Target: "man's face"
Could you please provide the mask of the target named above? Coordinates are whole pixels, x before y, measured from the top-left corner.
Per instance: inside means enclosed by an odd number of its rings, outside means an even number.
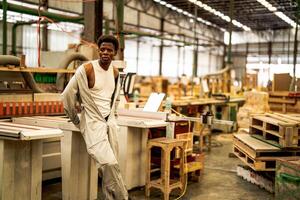
[[[99,48],[99,53],[100,61],[103,63],[109,63],[113,60],[113,56],[114,57],[116,53],[114,47],[115,46],[111,43],[109,43],[105,42],[101,44]]]

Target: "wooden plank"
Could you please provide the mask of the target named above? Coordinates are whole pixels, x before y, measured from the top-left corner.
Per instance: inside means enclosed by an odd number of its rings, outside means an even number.
[[[16,67],[10,68],[2,66],[0,66],[0,71],[17,72],[23,72],[40,73],[67,73],[72,74],[76,72],[76,70],[68,69],[61,69],[53,68],[35,67],[36,68],[30,67],[24,68]]]
[[[5,126],[9,127],[8,128],[12,127],[10,128],[19,128],[19,130],[25,130],[23,129],[32,130],[46,129],[43,127],[35,126],[20,124],[8,122],[0,122],[0,125]]]
[[[62,195],[63,199],[70,200],[71,200],[70,195],[71,195],[70,190],[71,189],[73,184],[77,184],[75,183],[70,182],[70,176],[71,156],[71,142],[72,132],[70,131],[64,131],[64,137],[61,138],[61,149],[62,155],[61,153],[62,167]],[[76,164],[74,167],[73,165],[73,170],[76,170],[78,173],[78,167]]]
[[[31,176],[31,199],[34,200],[40,200],[42,195],[42,141],[40,140],[34,140],[36,141],[31,141],[31,159],[31,164],[30,168]]]
[[[276,147],[282,148],[282,147],[278,142],[270,141],[272,140],[267,140],[262,136],[254,134],[252,134],[251,137],[253,137],[266,143],[267,143]]]
[[[0,199],[15,199],[15,193],[9,191],[13,191],[15,187],[15,183],[14,179],[15,179],[14,175],[15,165],[15,142],[11,141],[0,140],[0,183],[1,181],[0,188]]]
[[[39,102],[43,101],[41,102],[57,101],[61,101],[62,99],[62,97],[60,93],[34,93],[34,102]]]
[[[296,114],[287,114],[275,113],[272,115],[277,116],[287,119],[294,121],[296,123],[300,123],[300,114],[299,116]]]
[[[266,116],[261,116],[261,115],[259,116],[253,116],[254,119],[261,120],[261,121],[269,123],[275,125],[280,126],[278,125],[285,126],[294,126],[297,124],[293,123],[288,123],[281,120]]]
[[[273,98],[270,97],[269,99],[269,103],[280,103],[291,104],[295,104],[296,103],[296,99],[295,98],[287,99]]]
[[[257,160],[250,157],[249,156],[247,153],[238,147],[234,145],[233,150],[234,148],[233,152],[235,155],[247,165],[253,169],[253,170],[258,171],[275,171],[275,159],[273,160]]]
[[[254,138],[247,134],[234,134],[234,138],[236,138],[244,143],[256,151],[280,151],[280,148],[276,147],[273,146],[261,141]]]
[[[59,129],[50,129],[51,128],[47,129],[34,131],[22,131],[21,134],[21,139],[24,140],[35,140],[39,139],[52,138],[61,137],[63,136],[63,132]]]
[[[0,102],[32,102],[33,100],[33,95],[31,94],[1,94]]]
[[[64,116],[59,117],[51,116],[52,117],[46,116],[35,116],[33,117],[22,117],[12,118],[12,119],[14,123],[30,125],[38,125],[42,127],[60,128],[60,124],[65,123],[69,123],[68,121],[69,119]]]
[[[43,165],[42,170],[43,168],[43,171],[59,170],[61,167],[61,153],[52,153],[54,154],[50,154],[44,155],[42,157]]]
[[[283,115],[285,114],[276,114],[266,113],[266,115],[279,120],[283,121],[287,123],[292,123],[296,124],[300,123],[300,118],[298,119],[292,117],[287,114]]]

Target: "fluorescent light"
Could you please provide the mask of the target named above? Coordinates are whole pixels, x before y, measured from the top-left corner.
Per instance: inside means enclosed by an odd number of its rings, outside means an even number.
[[[200,1],[194,0],[189,0],[189,2],[193,3],[198,6],[211,13],[215,15],[228,22],[230,22],[230,17],[224,14],[219,11],[218,11],[206,4]],[[246,31],[250,31],[251,29],[251,28],[247,26],[242,24],[239,22],[235,20],[233,20],[233,24],[238,27],[244,29]]]
[[[168,4],[164,1],[163,1],[158,2],[162,5],[165,5]]]
[[[276,10],[278,9],[275,7],[267,1],[265,0],[258,0],[256,1],[262,4],[262,5],[266,7],[269,11],[274,12],[274,14],[290,25],[295,28],[296,26],[296,22],[291,19],[282,12]]]
[[[172,5],[167,3],[166,6],[166,7],[171,8],[172,6]]]
[[[159,3],[164,6],[175,11],[176,11],[181,14],[181,13],[191,18],[189,22],[194,21],[195,16],[192,14],[168,3],[162,0],[153,0],[158,3]],[[224,29],[222,29],[216,25],[199,17],[197,17],[197,21],[198,21],[202,23],[207,25],[212,26],[219,29],[224,32]],[[216,12],[220,17],[224,17],[224,15],[218,11],[210,7],[206,7],[212,12]],[[188,0],[198,5],[203,5],[202,3],[196,0]]]

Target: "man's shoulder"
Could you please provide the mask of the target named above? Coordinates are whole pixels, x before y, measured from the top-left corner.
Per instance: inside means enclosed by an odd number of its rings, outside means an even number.
[[[92,62],[94,61],[90,61],[86,63],[85,62],[82,66],[84,67],[86,73],[89,74],[93,68],[93,63]]]

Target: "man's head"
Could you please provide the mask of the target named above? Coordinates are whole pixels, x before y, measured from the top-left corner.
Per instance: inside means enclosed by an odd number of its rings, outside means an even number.
[[[119,46],[118,40],[113,36],[109,35],[103,35],[98,38],[97,43],[99,50],[98,48],[100,58],[100,62],[103,64],[110,64],[113,58],[117,53]]]

